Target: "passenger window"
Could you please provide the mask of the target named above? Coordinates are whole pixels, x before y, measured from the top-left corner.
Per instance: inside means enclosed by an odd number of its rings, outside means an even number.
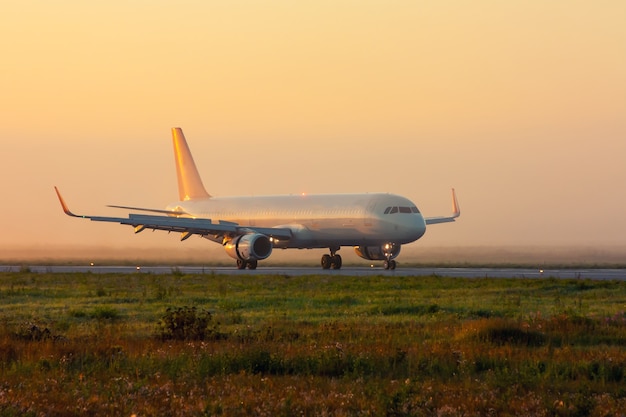
[[[391,214],[397,213],[398,211],[398,207],[392,207],[390,213]]]
[[[391,207],[387,207],[384,212],[384,214],[389,214],[389,213],[391,209]]]

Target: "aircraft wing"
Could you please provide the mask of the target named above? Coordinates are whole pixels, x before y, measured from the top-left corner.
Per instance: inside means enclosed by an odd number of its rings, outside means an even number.
[[[170,216],[174,216],[185,215],[189,214],[184,211],[180,210],[179,211],[169,210],[158,209],[146,208],[126,206],[114,205],[107,205],[107,207],[123,209],[129,210],[149,212],[156,213],[165,214]]]
[[[452,222],[461,215],[460,210],[456,195],[454,188],[452,190],[452,214],[449,216],[427,217],[424,220],[427,225],[434,224]]]
[[[211,219],[202,219],[187,217],[174,217],[180,213],[172,212],[175,216],[159,215],[129,214],[128,217],[115,217],[99,216],[77,215],[71,212],[62,197],[56,186],[55,190],[64,211],[68,216],[88,219],[92,221],[110,222],[133,226],[136,234],[146,229],[157,230],[164,230],[170,232],[181,232],[181,240],[185,240],[193,235],[197,235],[214,239],[220,237],[229,237],[252,233],[259,233],[274,238],[282,240],[289,240],[292,236],[291,230],[286,228],[267,228],[261,227],[241,226],[235,223],[219,221],[214,224]],[[168,212],[166,211],[152,210],[158,212]]]

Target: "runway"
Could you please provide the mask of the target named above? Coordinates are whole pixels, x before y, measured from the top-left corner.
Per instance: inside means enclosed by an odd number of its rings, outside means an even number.
[[[320,268],[306,267],[260,267],[255,270],[239,270],[233,267],[191,266],[109,266],[86,265],[84,266],[42,265],[24,266],[16,265],[0,265],[0,272],[17,272],[27,269],[35,273],[135,273],[158,274],[180,273],[187,274],[214,274],[240,276],[277,275],[294,276],[314,275],[329,276],[387,276],[392,277],[415,276],[427,276],[477,278],[546,278],[569,279],[618,280],[626,280],[626,269],[551,269],[483,268],[399,268],[395,270],[385,270],[381,267],[345,267],[340,270],[324,270]]]

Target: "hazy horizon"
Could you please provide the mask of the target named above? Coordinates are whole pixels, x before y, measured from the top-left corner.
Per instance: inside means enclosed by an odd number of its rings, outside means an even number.
[[[607,1],[600,4],[582,1],[524,2],[440,2],[324,1],[307,3],[272,0],[265,2],[87,2],[64,0],[52,3],[8,1],[0,18],[3,64],[0,134],[2,138],[0,248],[114,247],[171,251],[223,250],[209,241],[179,242],[177,236],[147,231],[135,236],[131,228],[70,218],[62,213],[52,186],[58,186],[74,213],[125,216],[125,212],[104,207],[108,204],[161,208],[177,200],[177,191],[169,128],[182,126],[207,190],[214,196],[316,193],[389,192],[409,197],[427,217],[450,213],[450,187],[456,188],[463,216],[454,224],[433,225],[409,251],[443,247],[505,246],[590,248],[626,246],[626,193],[621,189],[626,180],[626,1]]]
[[[486,265],[490,264],[540,266],[546,265],[569,265],[622,266],[626,265],[626,246],[584,247],[551,246],[545,247],[527,246],[433,246],[422,247],[412,244],[403,246],[399,260],[401,265],[415,264]],[[123,247],[84,246],[69,245],[56,247],[31,246],[6,248],[0,247],[0,265],[40,264],[129,264],[144,264],[179,265],[187,264],[206,265],[231,265],[232,261],[218,245],[194,245],[185,248],[179,247],[166,248],[159,246]],[[318,266],[320,255],[326,252],[322,249],[300,250],[280,250],[276,249],[270,258],[264,261],[262,265],[297,265]],[[370,264],[380,267],[380,263],[364,260],[357,256],[352,248],[344,247],[340,252],[346,265],[366,266]]]

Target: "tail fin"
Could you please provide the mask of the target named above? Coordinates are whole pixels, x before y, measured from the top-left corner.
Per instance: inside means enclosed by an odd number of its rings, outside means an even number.
[[[207,192],[203,184],[181,128],[172,128],[172,135],[179,193],[179,199],[182,201],[210,198],[211,197]]]

